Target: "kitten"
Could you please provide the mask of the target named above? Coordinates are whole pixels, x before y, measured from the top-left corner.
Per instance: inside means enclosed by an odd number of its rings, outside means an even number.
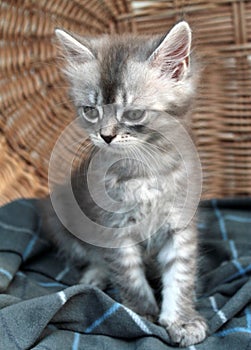
[[[86,215],[98,224],[94,232],[85,231],[82,236],[78,233],[79,225],[78,219],[63,187],[57,189],[64,223],[68,230],[58,220],[53,208],[47,203],[43,203],[47,225],[47,235],[69,256],[79,262],[90,261],[89,267],[80,282],[104,288],[108,279],[118,286],[123,303],[142,316],[158,318],[158,323],[166,328],[172,341],[180,346],[188,346],[202,341],[206,336],[206,322],[196,311],[194,304],[197,246],[195,219],[187,220],[193,214],[191,210],[194,194],[198,189],[198,175],[191,150],[186,143],[183,128],[187,122],[196,87],[197,71],[190,56],[191,30],[187,22],[179,22],[166,36],[140,36],[128,35],[92,38],[82,38],[57,29],[56,34],[65,52],[66,64],[65,72],[70,83],[70,93],[83,126],[94,146],[89,161],[95,160],[95,168],[90,179],[78,177],[76,173],[72,175],[71,184],[78,205]],[[149,280],[159,276],[161,281],[161,301],[159,306]],[[102,185],[114,204],[113,211],[106,203],[106,198],[102,201]],[[192,189],[188,194],[188,204],[184,205],[188,181]],[[106,227],[112,237],[106,245]],[[80,166],[81,174],[85,174],[86,162]],[[88,185],[93,186],[92,194]]]

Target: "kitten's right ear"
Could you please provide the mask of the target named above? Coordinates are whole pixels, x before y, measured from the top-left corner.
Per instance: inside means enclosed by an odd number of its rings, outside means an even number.
[[[85,63],[91,60],[95,59],[95,57],[93,53],[86,46],[71,35],[63,30],[59,29],[55,29],[55,33],[65,52],[68,60],[70,61],[74,61],[78,63]]]
[[[187,72],[189,68],[189,58],[191,47],[191,30],[187,22],[183,21],[175,25],[171,30],[164,38],[158,47],[157,47],[148,60],[151,66],[156,67],[161,71],[162,75],[167,75],[172,78],[176,80],[180,80]]]

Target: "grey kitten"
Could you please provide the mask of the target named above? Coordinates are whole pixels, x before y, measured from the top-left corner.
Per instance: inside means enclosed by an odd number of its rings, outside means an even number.
[[[194,297],[197,251],[197,236],[194,219],[186,221],[184,217],[191,215],[193,196],[197,189],[198,174],[193,162],[193,157],[184,140],[179,123],[186,126],[196,86],[197,74],[190,57],[191,31],[187,22],[179,22],[166,36],[103,36],[96,38],[82,38],[57,29],[56,34],[64,50],[67,63],[65,71],[71,86],[70,92],[83,126],[93,145],[89,163],[95,158],[95,170],[91,179],[94,190],[104,206],[99,205],[90,191],[85,173],[88,164],[84,160],[78,172],[72,175],[71,184],[78,205],[86,215],[98,224],[96,232],[88,232],[87,243],[83,242],[79,229],[80,225],[63,187],[55,189],[60,200],[63,219],[68,230],[62,225],[49,203],[43,203],[48,235],[67,255],[81,263],[90,262],[89,269],[85,271],[81,282],[105,289],[107,278],[119,288],[123,303],[142,316],[158,319],[158,323],[166,328],[172,341],[180,346],[188,346],[202,341],[206,337],[207,323],[195,310]],[[161,301],[159,306],[149,281],[158,277],[161,282]],[[102,198],[100,174],[104,175],[105,192],[115,205],[112,210]],[[192,188],[188,197],[188,203],[184,209],[187,181]],[[111,239],[105,248],[106,227],[110,229]],[[94,235],[100,238],[101,244],[92,240]],[[179,154],[176,147],[182,147],[184,154]],[[103,156],[96,156],[99,150]],[[184,156],[187,169],[184,168]],[[104,174],[106,166],[109,170]]]

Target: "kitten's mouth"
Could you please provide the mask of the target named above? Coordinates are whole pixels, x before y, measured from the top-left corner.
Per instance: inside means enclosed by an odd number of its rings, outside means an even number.
[[[111,151],[122,151],[126,149],[128,147],[133,145],[135,143],[128,141],[123,142],[119,142],[113,141],[115,142],[112,142],[108,144],[104,144],[101,146],[100,145],[98,146],[103,148],[103,149],[107,149]]]
[[[98,147],[104,149],[108,149],[112,151],[126,149],[127,147],[135,145],[135,138],[127,135],[122,135],[108,136],[100,135],[100,137],[98,137],[92,138],[93,143]]]

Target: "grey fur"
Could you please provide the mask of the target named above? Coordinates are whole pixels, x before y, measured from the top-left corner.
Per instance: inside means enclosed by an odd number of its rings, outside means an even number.
[[[98,148],[104,149],[104,156],[98,165],[101,172],[106,161],[117,153],[130,155],[132,159],[123,159],[111,167],[105,179],[107,191],[110,197],[125,204],[138,204],[135,208],[127,213],[111,213],[100,208],[92,199],[85,179],[80,183],[77,174],[73,175],[72,182],[73,190],[80,206],[90,218],[107,227],[122,228],[119,238],[121,246],[115,249],[96,247],[81,241],[65,229],[57,218],[47,199],[43,204],[48,237],[68,256],[83,265],[90,261],[90,270],[82,277],[82,282],[105,288],[106,279],[119,287],[123,303],[142,316],[157,318],[159,323],[166,328],[173,342],[181,346],[187,346],[202,341],[206,335],[206,324],[202,317],[194,310],[194,289],[196,272],[197,238],[194,218],[188,225],[177,224],[186,185],[185,170],[180,156],[170,140],[182,143],[177,127],[171,115],[187,122],[196,87],[197,73],[191,61],[188,66],[188,56],[190,52],[190,30],[187,24],[183,22],[176,26],[171,35],[151,37],[130,35],[94,38],[79,38],[71,40],[61,31],[56,32],[65,50],[67,61],[66,73],[71,85],[71,94],[79,114],[83,116],[83,124],[95,146],[93,155]],[[124,112],[131,109],[148,110],[139,122],[123,120]],[[160,277],[162,288],[162,303],[157,302],[148,280]],[[99,118],[93,123],[84,114],[82,106],[99,106]],[[74,214],[67,205],[67,200],[62,189],[59,189],[59,196],[67,214],[67,219],[74,228]],[[189,180],[196,190],[197,173],[189,153],[185,155],[192,176]],[[154,174],[158,174],[158,190],[153,176],[140,163],[141,159],[154,168]],[[148,218],[147,225],[142,227],[142,232],[134,232],[133,223],[141,222],[143,218]],[[175,191],[178,196],[176,206],[170,208]],[[114,137],[108,146],[101,135]],[[147,239],[138,244],[139,235]],[[84,45],[82,49],[77,47],[76,40]],[[177,57],[177,50],[183,54]],[[179,39],[184,42],[179,47]],[[105,109],[106,104],[113,104]],[[176,53],[173,58],[171,52]]]

